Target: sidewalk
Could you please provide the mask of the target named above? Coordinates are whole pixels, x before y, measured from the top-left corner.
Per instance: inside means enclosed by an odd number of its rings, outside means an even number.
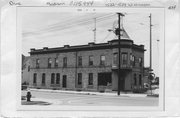
[[[63,90],[56,90],[42,89],[30,89],[31,91],[35,91],[50,92],[61,93],[74,94],[78,94],[89,95],[93,95],[108,96],[117,96],[117,92],[106,92],[102,93],[98,92],[84,91],[77,91]],[[142,94],[130,93],[120,92],[120,96],[123,97],[147,97],[147,94]]]

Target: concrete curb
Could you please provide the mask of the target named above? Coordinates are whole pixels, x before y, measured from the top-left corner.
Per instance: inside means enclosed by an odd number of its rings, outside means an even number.
[[[71,91],[67,90],[69,91],[65,90],[55,90],[41,89],[29,89],[32,91],[40,91],[45,92],[60,93],[75,94],[89,95],[93,95],[108,96],[117,96],[117,94],[115,93],[109,93],[105,92],[105,93],[94,92],[80,91]],[[123,97],[147,97],[147,94],[127,94],[121,93],[120,96]]]

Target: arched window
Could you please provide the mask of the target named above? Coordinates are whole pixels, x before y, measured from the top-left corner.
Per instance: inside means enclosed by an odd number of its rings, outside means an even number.
[[[51,75],[51,84],[54,84],[55,76],[55,74],[53,72]]]

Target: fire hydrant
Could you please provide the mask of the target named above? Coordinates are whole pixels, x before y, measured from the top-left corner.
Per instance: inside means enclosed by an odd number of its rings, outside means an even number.
[[[32,92],[28,91],[26,96],[27,98],[28,103],[30,100],[31,102],[31,93]]]

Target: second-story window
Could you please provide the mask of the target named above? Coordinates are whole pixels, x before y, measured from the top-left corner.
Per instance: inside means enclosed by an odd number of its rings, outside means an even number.
[[[139,58],[139,66],[142,67],[143,63],[143,62],[142,58]]]
[[[57,67],[58,67],[58,58],[55,58],[55,61],[54,66]]]
[[[100,65],[105,65],[105,57],[106,56],[102,55],[100,57]]]
[[[113,56],[113,64],[116,65],[118,64],[118,53],[114,53]]]
[[[82,56],[78,56],[78,66],[82,66]]]
[[[67,57],[64,57],[63,60],[63,67],[67,67]]]
[[[122,53],[122,65],[127,65],[128,59],[127,57],[127,53]]]
[[[136,60],[135,56],[132,56],[132,65],[135,66],[135,58]]]
[[[48,68],[51,68],[52,64],[52,62],[51,58],[48,58]]]
[[[93,65],[93,56],[89,56],[89,64],[90,66]]]
[[[38,59],[36,59],[36,68],[39,68],[40,66],[40,60]]]

